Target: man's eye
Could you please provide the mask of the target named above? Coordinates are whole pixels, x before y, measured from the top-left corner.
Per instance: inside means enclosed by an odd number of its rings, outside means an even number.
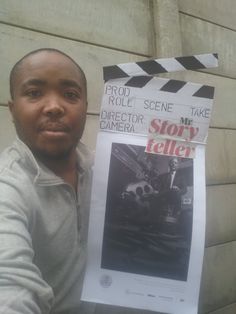
[[[34,98],[40,97],[42,94],[43,93],[39,90],[28,90],[30,91],[26,91],[26,95],[29,97]]]
[[[76,92],[72,91],[68,91],[64,93],[64,96],[69,99],[72,100],[76,100],[80,98],[80,95]]]

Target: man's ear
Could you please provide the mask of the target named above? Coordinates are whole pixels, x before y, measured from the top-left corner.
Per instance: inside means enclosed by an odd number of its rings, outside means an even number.
[[[8,101],[8,106],[11,113],[12,113],[13,108],[14,104],[12,100],[10,101]]]
[[[12,101],[8,101],[8,106],[11,113],[13,123],[14,121],[14,102],[11,100]]]

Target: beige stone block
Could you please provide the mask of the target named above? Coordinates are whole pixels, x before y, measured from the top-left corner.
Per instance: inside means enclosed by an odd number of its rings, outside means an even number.
[[[178,0],[180,12],[186,13],[214,23],[220,25],[224,26],[231,29],[236,30],[236,19],[235,21],[236,11],[235,0],[223,0],[225,1],[219,0],[196,0],[192,1],[186,0]]]
[[[207,313],[209,314],[235,314],[236,312],[236,303],[232,304],[231,304],[227,306],[212,312]]]
[[[215,184],[236,183],[236,169],[235,165],[236,157],[236,130],[216,129],[210,129],[208,138],[207,142],[206,153],[206,176],[208,185]]]
[[[1,0],[0,13],[0,21],[22,27],[75,40],[82,41],[102,46],[115,48],[120,50],[129,51],[139,54],[147,55],[152,55],[153,51],[152,42],[152,14],[149,1],[143,0],[120,0],[116,1],[104,0],[100,0],[96,1],[92,0],[53,0],[49,1],[45,0],[37,1],[19,0]]]
[[[177,0],[153,0],[153,5],[154,27],[154,40],[156,48],[156,54],[155,58],[161,58],[161,57],[165,58],[170,57],[181,56],[182,54],[181,36],[180,29],[179,17],[178,6]]]
[[[0,152],[12,143],[16,136],[14,125],[12,121],[10,113],[7,107],[4,107],[0,106]]]
[[[236,257],[236,241],[220,245],[210,247],[205,250],[204,265],[203,269],[201,290],[200,297],[200,313],[207,313],[224,307],[230,304],[235,303],[236,299],[236,269],[235,265]]]
[[[207,186],[207,194],[206,227],[206,247],[232,241],[236,241],[236,227],[235,229],[236,221],[236,184],[228,184],[224,185]]]

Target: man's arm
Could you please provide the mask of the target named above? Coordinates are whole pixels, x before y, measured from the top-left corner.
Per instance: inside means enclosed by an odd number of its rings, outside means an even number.
[[[34,252],[32,245],[32,241],[29,230],[29,217],[27,217],[24,207],[27,200],[23,202],[20,193],[14,186],[10,186],[4,182],[0,182],[0,313],[15,314],[42,314],[49,313],[53,300],[53,293],[51,288],[42,278],[39,270],[33,262]]]
[[[174,179],[174,185],[173,183],[172,189],[177,192],[181,195],[184,195],[187,191],[187,186],[185,178],[181,173],[180,175],[177,171],[176,177],[177,176],[175,181]]]

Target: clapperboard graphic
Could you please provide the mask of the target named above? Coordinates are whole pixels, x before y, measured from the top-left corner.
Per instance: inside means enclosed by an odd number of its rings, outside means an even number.
[[[206,85],[154,76],[163,73],[211,68],[218,65],[218,54],[204,54],[193,56],[151,60],[108,66],[104,67],[104,88],[100,116],[100,129],[97,142],[92,190],[88,243],[88,261],[82,296],[82,300],[174,314],[197,314],[198,300],[204,248],[205,231],[205,147],[210,120],[215,87]]]
[[[204,54],[202,55],[152,60],[104,67],[104,72],[105,88],[100,118],[100,129],[104,131],[144,134],[148,134],[150,130],[150,123],[152,122],[153,127],[151,127],[154,135],[160,138],[172,139],[177,141],[175,149],[164,149],[170,154],[175,154],[180,157],[190,157],[194,156],[194,144],[189,144],[184,151],[184,144],[178,144],[180,141],[192,143],[205,144],[206,142],[211,112],[212,102],[214,94],[214,87],[200,84],[170,79],[158,78],[152,75],[176,71],[203,69],[218,66],[218,58],[217,54]],[[157,147],[153,145],[154,138],[150,138],[151,141],[147,147],[147,151],[155,153],[155,148],[160,154],[163,141]],[[181,150],[182,154],[178,154]]]

